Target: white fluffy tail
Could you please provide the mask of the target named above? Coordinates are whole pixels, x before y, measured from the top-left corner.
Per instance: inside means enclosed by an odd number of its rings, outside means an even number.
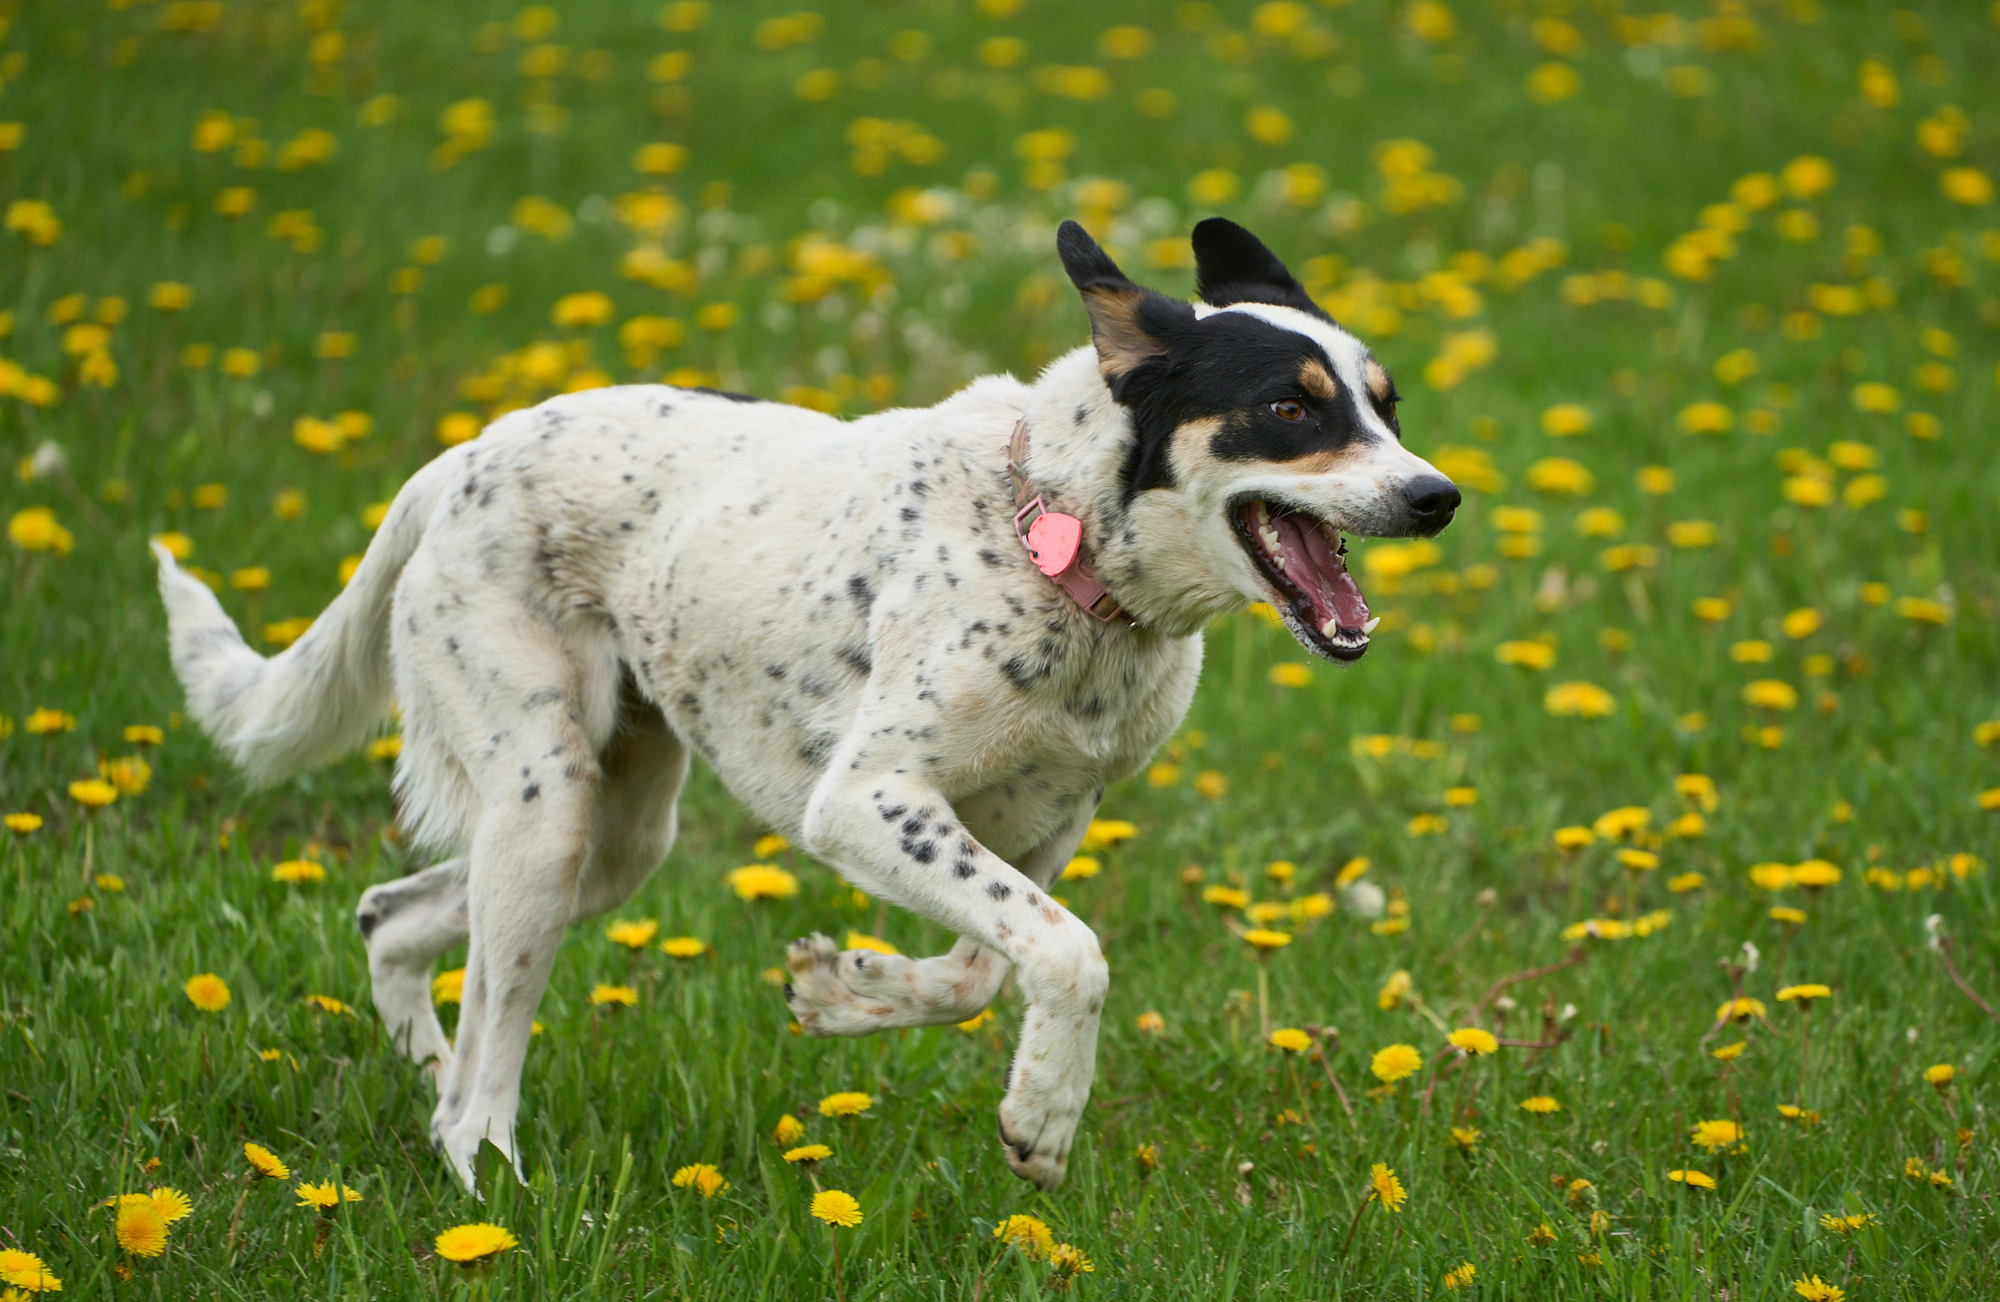
[[[210,589],[179,567],[165,548],[155,543],[161,590],[168,616],[171,657],[191,715],[256,785],[267,784],[356,748],[391,711],[389,623],[396,579],[421,539],[457,458],[448,452],[419,470],[400,490],[348,585],[297,641],[268,660],[250,649]]]

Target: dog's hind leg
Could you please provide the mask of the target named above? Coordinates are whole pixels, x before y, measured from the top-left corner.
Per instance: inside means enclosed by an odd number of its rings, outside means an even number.
[[[363,894],[355,917],[367,945],[373,1001],[394,1043],[426,1070],[435,1084],[441,1080],[451,1058],[451,1047],[439,1023],[431,996],[431,966],[439,955],[466,940],[468,932],[465,880],[466,862],[461,856],[401,879],[373,886]]]
[[[573,922],[620,907],[633,895],[670,851],[677,831],[677,800],[689,768],[689,750],[668,726],[659,709],[643,698],[628,677],[622,686],[616,731],[599,758],[603,778],[594,811],[589,859],[580,886]]]
[[[859,1036],[886,1029],[956,1023],[971,1019],[991,1003],[1012,966],[1001,952],[964,937],[944,956],[914,960],[865,950],[839,952],[831,939],[817,934],[791,944],[786,959],[792,977],[785,994],[803,1029],[818,1036]],[[1037,886],[1047,887],[1073,853],[1096,803],[1084,804],[1063,827],[1015,864]]]

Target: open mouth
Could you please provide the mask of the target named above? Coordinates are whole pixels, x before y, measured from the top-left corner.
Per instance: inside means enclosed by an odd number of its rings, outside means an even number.
[[[1310,650],[1326,658],[1345,661],[1358,660],[1367,650],[1369,635],[1380,620],[1370,616],[1365,599],[1346,566],[1344,542],[1330,524],[1306,513],[1252,498],[1232,505],[1229,517],[1246,552],[1273,591],[1273,603],[1297,639]]]

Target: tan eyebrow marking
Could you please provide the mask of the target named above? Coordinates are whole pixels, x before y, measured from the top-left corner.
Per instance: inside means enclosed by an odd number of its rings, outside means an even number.
[[[1364,374],[1369,391],[1378,402],[1386,402],[1392,391],[1391,381],[1385,369],[1372,357],[1364,362]]]
[[[1315,397],[1324,400],[1331,400],[1339,394],[1339,384],[1319,360],[1309,358],[1301,366],[1299,376],[1302,387]]]

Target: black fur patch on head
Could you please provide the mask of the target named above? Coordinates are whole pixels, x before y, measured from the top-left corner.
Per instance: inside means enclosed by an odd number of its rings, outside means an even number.
[[[1218,308],[1244,302],[1257,302],[1294,308],[1330,322],[1332,318],[1317,305],[1283,263],[1260,241],[1243,227],[1217,216],[1198,223],[1190,238],[1196,260],[1198,297]]]
[[[1311,455],[1333,453],[1371,437],[1350,386],[1335,383],[1331,394],[1315,374],[1336,378],[1339,372],[1317,340],[1240,311],[1197,317],[1193,307],[1131,283],[1079,225],[1065,222],[1057,241],[1066,268],[1089,309],[1102,368],[1113,397],[1131,413],[1136,436],[1122,467],[1125,501],[1142,492],[1176,485],[1171,446],[1173,432],[1194,420],[1217,421],[1210,451],[1220,459],[1289,462]],[[1330,322],[1276,257],[1244,229],[1219,218],[1198,225],[1194,235],[1203,297],[1213,305],[1253,302],[1296,308]]]

